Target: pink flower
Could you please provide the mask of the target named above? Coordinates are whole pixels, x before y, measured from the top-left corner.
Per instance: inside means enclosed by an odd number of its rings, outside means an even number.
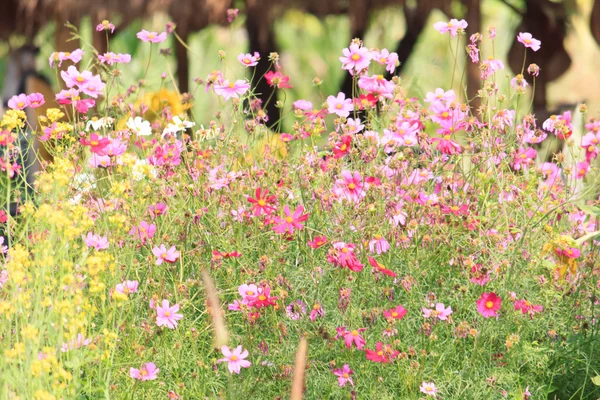
[[[368,49],[359,45],[353,42],[349,47],[342,50],[343,56],[339,57],[339,59],[342,63],[342,69],[347,70],[352,74],[355,72],[359,72],[363,70],[368,68],[371,59],[371,55]]]
[[[361,328],[350,331],[347,331],[345,326],[336,328],[337,333],[335,338],[336,340],[343,337],[345,344],[347,348],[351,348],[353,343],[361,351],[366,343],[364,337],[360,333],[366,330],[366,328]]]
[[[476,302],[478,312],[486,318],[498,316],[497,311],[499,311],[502,303],[502,299],[494,293],[492,292],[489,293],[485,292],[481,296]]]
[[[514,305],[514,309],[517,311],[521,310],[522,314],[528,314],[533,318],[533,314],[543,311],[543,306],[541,305],[535,305],[531,303],[527,300],[521,299],[523,300],[519,300],[515,301]]]
[[[103,137],[94,132],[90,134],[90,139],[81,138],[80,140],[81,144],[85,146],[89,146],[91,151],[96,154],[105,155],[101,152],[111,143],[111,139]]]
[[[293,105],[294,109],[305,110],[303,111],[308,111],[312,110],[313,105],[312,102],[305,100],[298,100],[293,103]]]
[[[63,343],[61,347],[61,351],[64,352],[68,352],[69,350],[78,349],[82,347],[87,346],[92,342],[92,339],[88,338],[86,339],[84,335],[80,333],[78,333],[76,339],[72,339],[71,341]]]
[[[241,345],[237,347],[232,351],[229,347],[224,345],[221,349],[224,358],[217,360],[218,363],[227,362],[230,373],[235,373],[239,375],[241,368],[247,368],[251,366],[251,362],[245,359],[249,356],[248,351],[243,349]]]
[[[422,382],[421,386],[419,388],[421,392],[433,397],[436,397],[438,390],[435,384],[430,382]]]
[[[243,54],[243,53],[239,54],[237,58],[240,63],[247,67],[255,66],[257,65],[259,60],[260,60],[260,56],[258,52],[254,52],[254,54],[252,55],[248,53],[247,54]]]
[[[530,33],[526,32],[520,32],[517,37],[518,42],[522,43],[526,48],[530,48],[535,52],[539,50],[541,46],[541,41],[538,40],[534,38],[533,37]]]
[[[96,98],[101,94],[106,85],[101,79],[99,75],[95,75],[89,80],[80,86],[80,90],[84,93],[91,97]]]
[[[59,68],[62,64],[62,62],[68,60],[76,64],[82,59],[84,53],[81,49],[77,49],[72,52],[55,52],[50,55],[49,59],[49,63],[50,67],[54,67],[58,63]]]
[[[173,246],[167,250],[165,245],[161,243],[160,247],[154,247],[152,250],[153,254],[157,257],[156,265],[161,265],[165,261],[170,263],[174,263],[178,260],[180,256],[180,252],[176,251],[176,246]]]
[[[151,32],[144,30],[142,30],[136,34],[137,38],[144,42],[158,43],[162,42],[166,39],[167,35],[166,31],[161,33],[160,34],[156,32]]]
[[[88,232],[87,236],[85,237],[84,238],[85,243],[88,247],[92,247],[97,251],[106,249],[109,247],[109,243],[107,237],[103,237],[92,233],[93,232]]]
[[[366,359],[369,360],[380,363],[389,363],[398,356],[399,352],[400,351],[392,349],[388,343],[384,346],[382,342],[377,342],[375,350],[366,349],[365,351]]]
[[[385,317],[389,320],[400,320],[407,314],[407,310],[401,305],[398,306],[389,310],[384,310],[383,313]]]
[[[174,304],[171,308],[168,300],[164,299],[162,301],[162,306],[156,306],[157,315],[156,322],[156,326],[165,326],[171,329],[175,329],[178,325],[177,321],[182,319],[184,315],[176,313],[179,311],[180,307],[178,304]]]
[[[270,296],[271,287],[267,286],[263,288],[258,288],[258,293],[254,296],[247,296],[243,301],[247,301],[248,305],[255,308],[259,309],[263,307],[274,306],[276,303],[277,296]]]
[[[454,37],[460,32],[462,33],[467,27],[468,23],[464,20],[451,19],[448,23],[442,22],[438,22],[433,25],[436,30],[437,30],[442,34],[446,34],[444,33],[450,32],[451,36]]]
[[[292,234],[295,229],[301,230],[305,226],[301,223],[308,219],[309,214],[302,214],[304,211],[304,207],[300,204],[292,214],[287,204],[284,207],[284,214],[286,215],[284,218],[278,217],[275,218],[275,225],[273,226],[273,230],[278,233],[281,234],[285,233]]]
[[[101,23],[96,26],[96,31],[100,32],[104,30],[108,31],[109,29],[111,33],[114,33],[115,28],[114,24],[111,23],[107,20],[103,20]]]
[[[307,242],[307,245],[312,248],[315,249],[316,249],[322,246],[327,243],[327,238],[324,236],[317,236],[311,241]]]
[[[282,72],[278,72],[268,71],[264,76],[265,79],[270,86],[274,86],[281,89],[286,88],[293,88],[289,83],[290,76],[285,76],[280,73]]]
[[[131,281],[127,280],[121,283],[116,285],[115,290],[120,293],[126,295],[133,293],[136,293],[138,289],[139,282],[135,280]]]
[[[319,317],[324,317],[325,313],[325,312],[320,303],[315,303],[310,313],[309,317],[312,322],[313,322]]]
[[[328,110],[328,114],[333,114],[334,113],[341,117],[348,117],[349,113],[354,110],[354,106],[351,99],[346,99],[344,92],[339,92],[336,98],[331,95],[327,97]]]
[[[14,110],[22,110],[27,107],[28,100],[28,96],[25,94],[20,94],[11,97],[8,102],[8,107]]]
[[[138,226],[133,226],[129,233],[129,234],[133,236],[137,239],[141,240],[143,245],[147,239],[153,239],[156,229],[156,224],[149,224],[143,220]]]
[[[369,250],[373,253],[381,254],[387,252],[390,248],[390,246],[386,239],[382,236],[378,234],[376,234],[373,239],[369,242]]]
[[[383,49],[380,51],[373,51],[371,54],[373,60],[382,65],[386,65],[386,69],[391,75],[395,70],[399,59],[398,54],[394,52],[390,53],[387,49]]]
[[[243,80],[238,80],[235,82],[229,82],[228,80],[224,80],[219,84],[215,83],[213,87],[216,94],[217,94],[223,97],[227,100],[231,98],[238,98],[246,93],[249,89],[250,85],[247,81]]]
[[[446,307],[443,303],[437,303],[434,310],[423,308],[423,318],[437,318],[440,320],[445,321],[453,312],[450,306]]]
[[[129,63],[131,60],[131,55],[127,54],[116,54],[112,52],[107,52],[109,53],[105,53],[102,55],[98,55],[98,59],[99,59],[101,63],[106,63],[111,66],[116,63]]]
[[[333,244],[333,248],[328,252],[327,259],[328,262],[338,266],[347,268],[355,272],[359,272],[365,267],[357,258],[355,252],[355,245],[352,243],[337,242]]]
[[[349,382],[353,387],[354,385],[352,378],[350,377],[354,372],[349,366],[348,364],[344,364],[343,368],[341,369],[336,369],[332,372],[338,377],[338,382],[340,387],[346,386],[345,385]]]
[[[152,380],[156,379],[159,371],[156,367],[154,363],[150,362],[144,364],[140,369],[130,368],[130,376],[135,379],[137,379],[141,381],[145,381]]]
[[[163,203],[157,203],[156,205],[152,205],[147,208],[149,212],[152,216],[154,218],[165,214],[167,210],[167,205]]]
[[[578,163],[577,164],[575,174],[576,179],[582,179],[588,173],[590,166],[589,162],[583,161]]]
[[[89,71],[85,71],[79,72],[75,66],[71,66],[65,71],[61,71],[61,76],[68,88],[71,88],[77,85],[80,89],[84,85],[88,83],[95,76]]]
[[[336,182],[333,191],[341,202],[344,199],[358,204],[366,195],[365,189],[369,188],[367,183],[363,183],[362,177],[358,171],[352,172],[346,170],[341,172],[340,178]]]
[[[37,108],[43,105],[45,102],[43,94],[39,93],[31,93],[27,98],[27,106],[31,107],[32,108]]]

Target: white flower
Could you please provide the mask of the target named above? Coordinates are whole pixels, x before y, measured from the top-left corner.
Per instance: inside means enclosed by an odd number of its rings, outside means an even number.
[[[86,128],[87,132],[91,128],[96,131],[106,127],[112,126],[114,120],[110,117],[104,117],[99,119],[96,117],[92,117],[91,119],[87,121]]]
[[[164,136],[169,133],[174,134],[178,133],[176,132],[184,131],[185,129],[193,127],[196,123],[185,120],[182,120],[179,116],[175,116],[172,121],[172,123],[167,126],[168,127],[163,130],[163,136]]]
[[[135,163],[132,168],[132,174],[135,181],[139,181],[146,177],[157,177],[158,175],[156,168],[153,165],[149,164],[147,160],[143,159],[138,159]]]
[[[150,122],[147,121],[138,116],[134,118],[130,118],[127,122],[126,126],[131,130],[136,133],[137,136],[148,136],[152,134],[152,130],[151,127]]]

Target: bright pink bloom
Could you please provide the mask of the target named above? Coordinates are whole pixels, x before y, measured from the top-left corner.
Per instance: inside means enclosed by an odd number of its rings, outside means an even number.
[[[275,210],[274,203],[275,205],[277,199],[275,195],[268,196],[269,191],[266,189],[257,188],[255,191],[255,195],[254,198],[248,197],[247,200],[253,205],[251,209],[255,216],[259,216],[263,214],[267,215],[271,215]]]
[[[584,161],[577,163],[575,171],[576,180],[577,179],[582,179],[588,173],[590,166],[589,162]]]
[[[85,243],[88,247],[92,247],[97,251],[106,249],[109,247],[109,243],[107,237],[103,237],[92,233],[93,232],[88,232],[87,236],[85,237],[84,238]]]
[[[102,151],[110,144],[111,140],[110,138],[106,138],[101,136],[94,132],[90,134],[90,138],[88,139],[81,138],[80,140],[81,144],[86,146],[90,146],[90,150],[94,153],[102,155]]]
[[[569,258],[579,258],[581,254],[581,253],[580,249],[572,247],[566,247],[568,248],[560,249],[556,249],[555,251],[559,256],[563,256]]]
[[[139,283],[139,282],[135,280],[131,281],[127,280],[121,283],[116,285],[115,290],[120,293],[127,295],[132,293],[136,293],[138,289]]]
[[[396,273],[388,269],[382,264],[376,261],[373,257],[369,256],[368,259],[369,263],[375,268],[375,270],[380,272],[384,274],[385,275],[392,277],[396,277],[397,275]]]
[[[531,303],[527,300],[521,299],[523,300],[519,300],[515,301],[514,305],[514,309],[517,311],[521,310],[522,314],[527,314],[531,316],[533,319],[534,314],[538,313],[543,311],[543,306],[541,305],[535,305]]]
[[[110,52],[106,53],[102,54],[104,55],[98,55],[98,59],[99,59],[101,63],[106,63],[111,66],[116,63],[129,63],[131,60],[131,55],[127,54],[120,54],[122,53],[117,54]]]
[[[502,299],[493,292],[488,293],[486,292],[481,295],[481,296],[476,302],[478,312],[486,318],[498,316],[497,311],[499,311],[502,303]]]
[[[318,317],[324,317],[325,313],[324,309],[322,308],[321,304],[317,303],[315,303],[310,313],[309,317],[313,323]]]
[[[223,80],[220,84],[215,83],[213,87],[215,92],[215,93],[223,97],[227,100],[231,98],[238,98],[246,93],[249,89],[250,85],[247,81],[243,80],[238,80],[235,82],[231,82],[227,80]]]
[[[386,70],[391,74],[393,74],[397,66],[399,58],[397,53],[394,52],[390,53],[387,49],[383,49],[380,51],[373,51],[371,54],[373,60],[382,65],[386,65]]]
[[[129,233],[129,234],[133,236],[137,239],[141,240],[143,245],[147,239],[153,239],[156,229],[156,224],[149,224],[143,220],[138,226],[133,226]]]
[[[248,53],[246,54],[243,53],[239,54],[237,58],[239,62],[243,64],[244,66],[249,67],[255,66],[257,65],[259,60],[260,60],[260,54],[256,52],[255,51],[253,55]]]
[[[336,142],[332,150],[334,155],[334,158],[337,159],[341,158],[350,152],[351,149],[352,137],[351,135],[343,135],[340,141]]]
[[[347,70],[352,74],[359,72],[363,70],[368,68],[370,63],[371,58],[371,54],[368,48],[360,46],[356,43],[352,43],[349,47],[342,50],[343,56],[339,57],[339,59],[342,63],[342,69]]]
[[[334,113],[341,117],[347,117],[354,108],[352,101],[352,99],[346,99],[344,92],[339,92],[336,98],[331,95],[327,97],[328,111],[329,115]]]
[[[259,309],[263,307],[267,307],[270,305],[272,306],[276,304],[275,300],[278,298],[270,296],[271,287],[267,286],[259,289],[257,295],[253,297],[248,296],[243,300],[247,301],[249,306]]]
[[[360,333],[366,330],[366,328],[361,328],[350,331],[346,330],[345,326],[341,327],[336,328],[337,333],[335,339],[337,340],[343,337],[345,344],[347,348],[351,348],[353,343],[361,351],[366,343],[364,337]]]
[[[264,76],[267,82],[270,86],[274,86],[281,89],[286,88],[293,88],[289,83],[290,76],[284,75],[279,72],[268,71]]]
[[[350,365],[346,364],[345,363],[342,369],[336,369],[332,372],[338,377],[338,382],[340,387],[344,387],[349,382],[353,387],[354,385],[352,378],[350,376],[355,372],[348,366]]]
[[[434,310],[425,308],[423,308],[423,318],[436,318],[440,320],[445,321],[453,312],[450,306],[446,307],[443,303],[437,303]]]
[[[232,351],[229,347],[224,345],[221,349],[224,358],[217,360],[218,363],[224,362],[228,362],[228,368],[231,373],[239,374],[242,368],[247,368],[251,366],[251,362],[245,359],[249,356],[248,351],[243,349],[241,345],[237,347]]]
[[[359,272],[365,267],[357,258],[355,252],[355,245],[351,243],[347,244],[343,242],[337,242],[333,244],[333,248],[329,250],[327,257],[327,261],[337,266],[344,267],[349,269],[355,272]]]
[[[156,265],[161,265],[165,261],[170,263],[174,263],[178,260],[180,256],[180,252],[176,251],[176,246],[173,246],[167,250],[165,245],[161,243],[160,247],[154,247],[152,250],[153,254],[157,257]]]
[[[363,182],[360,172],[356,171],[354,173],[346,170],[341,172],[340,177],[336,182],[333,191],[341,202],[344,199],[358,204],[366,195],[365,189],[368,189],[368,184],[364,183]]]
[[[396,358],[399,353],[399,351],[392,349],[390,345],[386,344],[384,349],[383,343],[377,341],[376,346],[376,350],[372,350],[368,349],[365,350],[367,360],[370,360],[375,362],[384,363],[388,363],[392,360]]]
[[[312,248],[315,249],[316,249],[322,246],[327,243],[327,238],[324,236],[316,236],[313,240],[308,242],[307,245]]]
[[[304,212],[304,208],[301,204],[297,207],[293,214],[291,212],[288,205],[284,205],[284,210],[285,218],[277,217],[275,219],[275,224],[273,227],[274,231],[281,234],[285,233],[292,234],[295,229],[300,230],[304,228],[304,225],[301,223],[308,219],[309,214],[301,214]]]
[[[293,104],[294,109],[296,110],[300,109],[299,110],[309,111],[312,110],[313,105],[312,102],[305,100],[296,100]]]
[[[62,62],[68,60],[76,64],[80,61],[85,53],[81,49],[77,49],[72,52],[55,52],[50,55],[49,60],[49,65],[53,68],[57,64],[59,68],[62,64]]]
[[[407,310],[401,305],[398,306],[389,310],[384,310],[383,313],[385,317],[389,320],[400,320],[407,314]]]
[[[140,369],[130,368],[130,376],[135,379],[143,381],[153,380],[157,378],[157,375],[160,369],[156,368],[155,364],[151,362],[144,364]]]
[[[521,43],[527,48],[530,48],[535,52],[539,50],[541,46],[541,41],[538,40],[534,38],[533,37],[530,33],[526,32],[520,32],[517,37],[517,40]]]
[[[460,32],[462,33],[467,27],[468,23],[464,20],[451,19],[448,23],[442,22],[438,22],[433,25],[436,30],[442,34],[450,32],[451,36],[454,37]]]
[[[136,34],[137,38],[144,42],[158,43],[162,42],[166,39],[167,35],[166,31],[161,33],[160,34],[156,32],[151,32],[144,30],[143,30]]]
[[[8,100],[8,107],[14,110],[22,110],[27,107],[28,103],[28,96],[25,94],[21,94],[13,96]]]
[[[167,210],[167,205],[163,203],[156,203],[158,204],[149,206],[148,210],[154,219],[155,218],[165,214]]]
[[[180,307],[177,303],[170,307],[169,301],[163,298],[162,302],[162,306],[156,306],[157,315],[156,322],[156,326],[165,326],[171,329],[175,329],[178,325],[177,321],[182,319],[184,315],[176,313],[179,311]]]
[[[535,149],[531,148],[526,148],[520,147],[518,153],[514,155],[514,157],[512,165],[513,169],[518,170],[522,169],[526,170],[530,166],[534,164],[537,153]]]

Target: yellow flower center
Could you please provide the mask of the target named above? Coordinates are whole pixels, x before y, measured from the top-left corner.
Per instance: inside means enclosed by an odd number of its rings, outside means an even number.
[[[343,378],[347,379],[348,377],[349,379],[349,374],[347,373],[343,373]]]
[[[18,102],[17,106],[20,108],[24,106],[26,104],[23,102]]]
[[[258,203],[258,205],[262,207],[266,205],[266,201],[264,199],[260,199],[257,203]]]
[[[349,185],[348,183],[348,188],[352,190],[353,189],[355,189],[356,185],[354,183],[350,183]]]
[[[232,89],[236,86],[235,85],[232,81],[231,83],[229,83],[228,87]]]
[[[359,333],[358,330],[354,330],[351,332],[352,336],[356,336],[354,337],[358,336]]]
[[[233,355],[230,357],[231,361],[237,361],[238,359],[239,358],[235,355]]]
[[[361,60],[359,59],[361,58],[359,54],[353,54],[351,57],[352,60],[355,61]]]
[[[165,317],[170,317],[171,315],[170,311],[165,311],[164,314]]]
[[[349,252],[348,248],[345,247],[341,249],[342,254],[343,253],[347,253]]]
[[[155,35],[153,33],[149,33],[148,36],[149,39],[151,39],[155,38]]]
[[[261,294],[259,297],[258,297],[260,301],[263,301],[267,299],[267,298],[266,296]]]
[[[494,304],[492,301],[488,301],[485,303],[485,307],[488,309],[489,309],[493,308]]]
[[[397,313],[399,312],[393,311],[391,315],[394,317],[398,317],[399,314]]]

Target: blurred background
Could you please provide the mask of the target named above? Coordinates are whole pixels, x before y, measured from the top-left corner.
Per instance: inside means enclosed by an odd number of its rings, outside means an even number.
[[[106,18],[116,25],[116,32],[109,35],[108,51],[132,54],[132,63],[117,67],[122,71],[122,82],[126,85],[134,84],[145,74],[151,50],[155,52],[147,74],[147,84],[159,88],[161,73],[170,71],[178,79],[182,92],[190,92],[194,97],[193,116],[200,123],[208,123],[220,108],[216,96],[197,84],[196,77],[205,80],[212,70],[221,70],[228,79],[251,78],[251,72],[240,65],[236,57],[241,52],[259,51],[263,57],[255,75],[259,76],[270,68],[268,52],[279,52],[282,74],[289,75],[292,87],[276,95],[288,104],[297,99],[311,100],[317,106],[326,96],[349,88],[338,58],[353,37],[361,37],[367,47],[385,48],[399,53],[402,64],[396,74],[400,76],[408,96],[420,97],[438,87],[457,88],[479,73],[477,69],[467,72],[466,35],[458,42],[435,31],[432,26],[435,22],[452,18],[465,19],[470,23],[468,34],[478,31],[483,33],[482,58],[493,56],[507,65],[498,82],[504,91],[515,74],[520,72],[523,61],[522,44],[515,45],[518,32],[527,31],[542,42],[542,49],[536,53],[528,53],[527,64],[534,61],[542,68],[536,89],[535,110],[540,121],[551,113],[574,107],[584,101],[593,116],[600,111],[600,0],[453,0],[428,0],[420,1],[398,0],[247,0],[243,1],[211,0],[2,0],[3,12],[0,18],[0,85],[14,78],[6,74],[9,61],[22,45],[33,44],[40,50],[35,59],[35,70],[48,77],[57,92],[56,72],[48,64],[48,55],[57,50],[68,51],[80,47],[86,52],[81,65],[89,67],[94,57],[92,46],[102,53],[106,51],[106,33],[95,31],[96,25]],[[135,34],[142,29],[163,32],[167,22],[175,22],[177,35],[188,45],[186,49],[173,34],[158,47],[171,49],[171,55],[157,56],[156,47],[139,41]],[[466,72],[451,82],[454,59],[449,46],[459,47],[458,70]],[[72,33],[63,26],[68,22],[77,28],[81,39],[67,42]],[[227,9],[239,9],[239,16],[230,23],[227,18]],[[493,44],[488,38],[488,27],[498,29]],[[293,115],[284,115],[287,129],[293,121]],[[470,83],[470,95],[476,89],[477,79]],[[323,82],[319,88],[312,83],[315,77]],[[261,87],[260,92],[269,95],[271,88]]]

